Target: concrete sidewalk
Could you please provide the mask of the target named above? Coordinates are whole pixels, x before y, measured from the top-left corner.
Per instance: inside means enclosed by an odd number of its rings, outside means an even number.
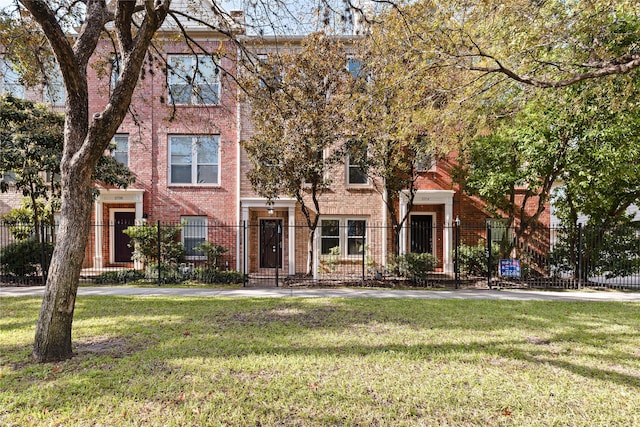
[[[233,289],[149,287],[142,288],[128,287],[79,287],[78,296],[161,296],[168,297],[172,296],[191,297],[249,297],[253,298],[276,297],[327,298],[400,298],[423,299],[478,299],[501,300],[546,300],[569,301],[603,301],[640,302],[640,292],[595,291],[591,290],[579,291],[508,290],[490,290],[474,289],[452,290],[405,290],[383,289],[349,288],[247,288]],[[0,287],[0,297],[43,296],[44,286],[35,287]]]

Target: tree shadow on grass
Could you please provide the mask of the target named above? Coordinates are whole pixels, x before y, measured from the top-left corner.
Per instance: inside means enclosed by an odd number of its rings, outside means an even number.
[[[58,373],[54,364],[40,365],[31,362],[15,363],[0,382],[14,385],[16,393],[27,393],[50,382],[90,380],[97,370],[122,369],[133,374],[143,382],[153,383],[155,376],[173,375],[180,367],[181,360],[200,359],[204,366],[215,361],[239,360],[278,354],[285,359],[310,356],[338,362],[343,358],[372,357],[392,353],[398,360],[423,362],[468,359],[517,361],[534,366],[552,366],[581,377],[640,389],[639,371],[622,366],[637,362],[639,356],[632,350],[602,354],[601,349],[608,344],[632,348],[637,317],[637,304],[558,304],[539,302],[433,301],[325,300],[293,299],[187,299],[83,298],[78,305],[77,323],[80,336],[74,341],[77,357],[64,363]],[[580,364],[562,354],[576,344],[584,347],[582,356],[594,361],[603,360],[609,363],[600,366]],[[590,327],[588,315],[591,311],[599,314],[597,321],[604,326],[613,325],[624,328],[616,332],[597,330]],[[30,354],[30,345],[0,346],[0,354]],[[117,396],[128,393],[126,387],[103,391]],[[55,394],[46,398],[55,405]],[[100,334],[102,325],[107,325],[105,335]],[[182,379],[178,375],[176,387],[180,388]],[[51,387],[45,393],[55,393],[55,387]]]

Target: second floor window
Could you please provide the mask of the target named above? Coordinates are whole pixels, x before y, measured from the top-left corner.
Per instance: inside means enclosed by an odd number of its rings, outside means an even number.
[[[112,152],[112,156],[119,162],[124,165],[128,167],[129,163],[128,161],[129,157],[129,140],[128,135],[116,135],[113,139],[114,148]]]
[[[168,72],[168,84],[170,99],[173,104],[188,105],[215,105],[219,104],[220,98],[220,72],[218,67],[214,60],[211,56],[197,55],[169,55],[167,61],[169,69]]]
[[[365,162],[366,162],[367,151],[366,146],[356,145],[355,144],[349,149],[349,153],[347,157],[347,183],[350,185],[359,185],[368,184],[368,179]]]
[[[362,66],[362,62],[358,59],[354,57],[350,56],[347,59],[347,70],[354,78],[358,78],[363,76]]]
[[[219,183],[219,135],[183,136],[179,135],[169,136],[170,156],[170,184],[209,185]]]

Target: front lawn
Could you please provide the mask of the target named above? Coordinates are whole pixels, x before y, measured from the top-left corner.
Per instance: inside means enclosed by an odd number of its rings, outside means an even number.
[[[265,299],[80,297],[77,304],[73,338],[78,354],[74,359],[56,364],[34,364],[29,357],[40,298],[0,298],[0,425],[5,426],[324,426],[328,425],[365,426],[578,425],[585,426],[640,425],[640,304],[607,303],[377,299]]]

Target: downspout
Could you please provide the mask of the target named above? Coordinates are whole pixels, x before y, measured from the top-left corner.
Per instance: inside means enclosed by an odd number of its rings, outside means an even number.
[[[238,227],[238,231],[236,234],[236,270],[241,272],[241,254],[242,256],[241,247],[246,253],[246,240],[243,239],[244,233],[240,233],[241,217],[241,146],[240,148],[242,122],[241,119],[242,114],[241,110],[240,89],[236,84],[236,195],[237,199],[236,204],[236,224]],[[241,50],[238,45],[236,48],[236,76],[238,76],[240,68],[239,65]]]

